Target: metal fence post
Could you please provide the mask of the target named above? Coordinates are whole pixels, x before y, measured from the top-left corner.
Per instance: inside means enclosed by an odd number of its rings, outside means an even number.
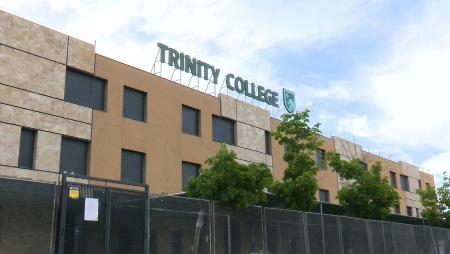
[[[307,214],[305,213],[303,213],[303,217],[304,233],[305,243],[306,253],[309,254],[310,254],[309,242],[308,227],[308,223]]]
[[[144,203],[144,210],[145,208],[144,215],[144,224],[145,222],[144,229],[145,234],[144,239],[144,252],[145,254],[149,254],[150,252],[150,215],[149,217],[150,210],[149,191],[149,187],[147,186],[145,186]]]
[[[390,221],[391,225],[391,234],[393,241],[393,246],[396,254],[397,253],[398,253],[396,241],[396,238],[394,232],[394,224],[391,222]]]
[[[321,218],[321,223],[322,235],[321,233],[322,237],[322,253],[324,254],[326,253],[325,240],[324,224],[323,218],[323,214],[322,213],[320,214]]]
[[[371,239],[372,239],[372,231],[369,231],[368,222],[368,220],[365,220],[366,233],[367,237],[368,244],[369,250],[371,254],[375,254],[373,252],[373,247]]]
[[[60,214],[59,226],[58,245],[58,252],[59,254],[63,254],[64,252],[65,228],[66,220],[67,200],[66,180],[66,175],[64,174],[62,175],[61,188],[62,196]]]
[[[262,225],[262,229],[263,237],[262,235],[263,247],[263,253],[268,253],[267,240],[267,230],[266,215],[266,211],[264,207],[261,207]]]
[[[389,254],[387,252],[387,248],[386,244],[387,245],[386,241],[386,237],[384,231],[384,222],[381,222],[383,242],[384,252],[385,254]]]
[[[339,216],[337,216],[337,223],[338,227],[339,241],[340,253],[344,253],[343,240],[341,224],[341,217]]]
[[[109,254],[110,250],[110,243],[111,223],[111,188],[109,187],[105,187],[106,193],[106,213],[105,240],[105,253],[108,254]]]

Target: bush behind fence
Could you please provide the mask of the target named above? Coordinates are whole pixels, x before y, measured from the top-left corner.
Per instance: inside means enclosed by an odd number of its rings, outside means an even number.
[[[58,221],[62,196],[60,187],[56,185],[13,180],[0,179],[0,254],[57,253],[59,230],[64,227],[64,244],[63,253],[91,254],[96,253],[109,253],[132,254],[136,253],[167,254],[193,253],[200,254],[272,253],[283,254],[359,254],[363,253],[408,254],[450,253],[449,239],[450,230],[439,228],[382,221],[376,221],[324,214],[302,212],[272,208],[250,207],[240,212],[231,212],[210,201],[170,196],[158,196],[145,199],[143,193],[100,187],[82,186],[80,199],[68,202],[66,222],[62,226]],[[83,220],[83,197],[100,198],[99,221],[95,222]],[[150,225],[147,233],[144,225]],[[146,224],[146,212],[149,219]]]

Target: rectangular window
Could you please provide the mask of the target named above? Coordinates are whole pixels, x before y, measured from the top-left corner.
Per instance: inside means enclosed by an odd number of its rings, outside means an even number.
[[[425,183],[427,189],[429,186],[430,188],[430,184],[429,183]]]
[[[410,191],[409,186],[408,177],[404,175],[400,175],[401,185],[401,189],[404,191]]]
[[[86,176],[87,172],[88,145],[89,143],[85,141],[70,138],[66,137],[63,137],[61,147],[61,160],[60,164],[61,164],[60,168],[61,172],[71,174]]]
[[[271,154],[271,138],[270,131],[265,131],[265,150],[266,154]]]
[[[213,140],[217,142],[225,143],[231,145],[235,145],[235,121],[224,118],[222,117],[214,116],[212,117],[213,135]]]
[[[123,104],[123,116],[127,118],[139,121],[145,121],[146,107],[146,100],[147,94],[144,92],[134,89],[128,87],[124,87]]]
[[[105,110],[105,95],[106,81],[97,77],[78,71],[71,69],[67,69],[66,72],[65,93],[64,100],[73,103],[83,106],[101,110]]]
[[[122,149],[121,166],[121,180],[125,182],[134,183],[144,183],[143,178],[145,154],[143,153]]]
[[[421,180],[418,180],[419,189],[422,190],[422,184]]]
[[[329,195],[329,191],[328,190],[320,189],[319,190],[319,194],[320,202],[324,202],[329,203],[330,201]]]
[[[188,134],[198,136],[200,135],[200,127],[199,129],[200,123],[200,111],[197,109],[193,108],[183,105],[182,108],[182,132]]]
[[[322,149],[318,149],[317,151],[316,149],[316,162],[317,166],[319,169],[323,169],[326,168],[326,151]]]
[[[396,214],[400,214],[400,206],[399,205],[395,205],[394,207],[394,211]]]
[[[363,169],[367,171],[368,170],[368,166],[367,163],[366,163],[363,161],[359,161],[360,164]]]
[[[407,216],[413,216],[412,211],[412,207],[408,206],[407,207]]]
[[[200,165],[198,164],[182,161],[182,190],[187,185],[189,178],[193,177],[197,177],[199,173]]]
[[[420,209],[418,208],[416,208],[416,217],[418,217],[419,219],[420,215]]]
[[[23,168],[32,169],[33,167],[34,161],[35,145],[35,141],[36,131],[30,129],[22,128],[21,131],[20,143],[19,156],[18,167]]]
[[[396,173],[391,171],[390,172],[390,178],[391,186],[395,188],[397,188],[397,182]]]

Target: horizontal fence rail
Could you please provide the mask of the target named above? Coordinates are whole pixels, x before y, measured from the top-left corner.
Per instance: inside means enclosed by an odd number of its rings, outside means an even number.
[[[383,221],[366,220],[349,217],[252,206],[239,212],[231,211],[214,202],[175,196],[149,196],[148,186],[125,183],[95,178],[79,178],[72,176],[63,176],[53,183],[43,183],[13,179],[0,179],[0,254],[12,253],[17,254],[41,253],[58,254],[150,254],[177,254],[181,253],[194,254],[253,254],[257,253],[276,254],[419,254],[450,254],[450,230],[426,226]],[[94,199],[97,205],[96,218],[86,218],[86,199]]]

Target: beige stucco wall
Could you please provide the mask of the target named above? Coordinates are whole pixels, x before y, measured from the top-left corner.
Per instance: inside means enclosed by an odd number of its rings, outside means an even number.
[[[47,132],[43,131],[38,131],[37,136],[36,145],[35,164],[35,168],[40,170],[56,172],[59,172],[60,160],[61,139],[61,135]]]
[[[81,106],[58,99],[53,98],[30,92],[12,87],[3,85],[0,84],[0,103],[2,103],[27,109],[53,115],[86,123],[91,123],[92,109]]]
[[[41,56],[54,61],[65,64],[66,62],[68,37],[63,34],[37,24],[0,10],[0,43],[6,45]]]
[[[20,137],[21,129],[19,126],[12,125],[0,122],[0,165],[16,166],[17,168],[19,156]]]
[[[95,49],[94,45],[87,43],[72,37],[69,37],[68,54],[67,65],[76,68],[90,73],[94,73]]]
[[[250,125],[239,122],[238,121],[236,125],[237,133],[237,146],[244,148],[246,148],[263,153],[265,153],[265,131],[261,129],[254,127]]]
[[[337,137],[333,136],[332,138],[334,139],[335,143],[335,149],[336,153],[340,154],[342,159],[355,159],[362,160],[362,146],[358,144],[356,144],[350,141]]]
[[[0,83],[38,93],[61,99],[64,99],[64,93],[65,75],[66,69],[64,65],[47,60],[30,54],[1,45],[0,46]]]
[[[50,115],[33,111],[11,106],[4,104],[0,104],[0,122],[4,122],[26,127],[60,134],[79,138],[89,140],[91,137],[91,129],[90,124],[83,123]]]
[[[270,130],[270,115],[269,111],[265,110],[264,109],[242,101],[236,99],[236,119],[237,121],[265,130]]]

